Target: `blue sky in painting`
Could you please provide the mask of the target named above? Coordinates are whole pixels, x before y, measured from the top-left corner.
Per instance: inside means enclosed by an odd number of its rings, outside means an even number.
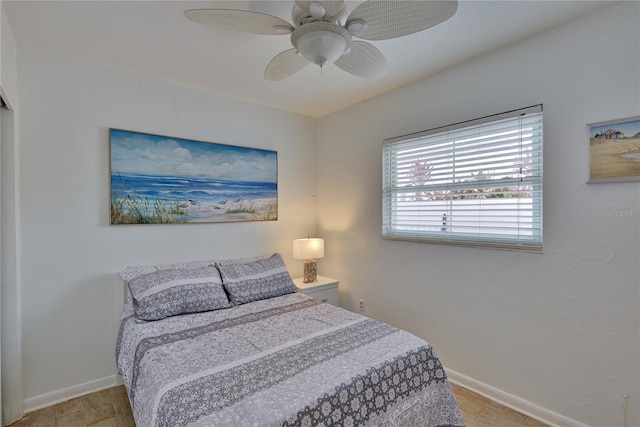
[[[618,131],[623,132],[625,137],[631,137],[635,135],[640,132],[640,120],[626,122],[595,127],[590,129],[590,137],[592,137],[596,134],[602,131],[609,129],[614,129]]]
[[[111,129],[111,171],[120,173],[159,176],[178,176],[240,181],[265,182],[277,183],[277,156],[276,152],[175,138]]]

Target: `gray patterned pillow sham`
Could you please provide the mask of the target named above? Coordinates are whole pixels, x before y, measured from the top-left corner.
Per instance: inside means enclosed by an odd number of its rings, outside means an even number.
[[[237,305],[259,300],[271,298],[296,292],[296,288],[291,278],[280,254],[275,253],[268,256],[249,259],[243,261],[235,260],[220,261],[216,263],[222,277],[224,287],[232,304]]]
[[[209,267],[213,267],[217,259],[211,259],[209,260],[193,261],[174,264],[149,265],[135,266],[128,266],[119,274],[122,279],[126,281],[130,281],[135,278],[144,274],[156,271],[174,269],[191,269]]]
[[[222,282],[219,271],[213,266],[203,268],[162,270],[144,274],[133,279],[128,284],[133,300],[135,313],[138,318],[144,320],[158,320],[167,317],[181,314],[208,311],[230,307],[230,303],[222,286]]]

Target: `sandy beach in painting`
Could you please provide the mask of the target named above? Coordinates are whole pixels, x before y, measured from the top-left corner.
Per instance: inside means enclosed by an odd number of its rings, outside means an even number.
[[[590,138],[590,179],[634,177],[640,178],[640,138],[628,138],[613,140]]]
[[[113,173],[112,177],[111,224],[197,223],[208,222],[258,221],[277,220],[278,208],[277,183],[269,183],[233,181],[186,177],[151,176]]]
[[[207,204],[203,205],[189,202],[182,205],[184,210],[184,215],[189,218],[189,222],[217,222],[263,220],[273,220],[277,219],[277,199],[268,198],[270,199],[238,199],[229,201],[223,200],[216,203]]]

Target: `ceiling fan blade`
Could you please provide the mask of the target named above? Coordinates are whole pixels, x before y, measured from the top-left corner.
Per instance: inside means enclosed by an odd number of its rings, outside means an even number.
[[[360,77],[369,78],[377,78],[387,73],[388,68],[387,61],[381,52],[370,43],[361,41],[352,41],[350,53],[342,55],[339,59],[334,62],[336,66],[349,73]]]
[[[297,49],[293,48],[282,52],[274,57],[267,66],[264,73],[264,79],[271,81],[279,81],[299,71],[310,63],[303,57],[297,54]]]
[[[310,12],[310,3],[316,3],[321,4],[325,10],[326,16],[331,17],[337,14],[341,10],[344,5],[344,0],[295,0],[295,3],[300,7],[306,12]],[[318,17],[322,19],[322,16]]]
[[[346,27],[349,28],[349,24],[354,21],[366,21],[366,29],[352,35],[367,40],[382,40],[399,37],[421,31],[434,26],[452,17],[457,10],[458,4],[457,0],[400,1],[394,0],[368,0],[356,7],[347,19]]]
[[[184,15],[189,19],[195,22],[220,28],[250,33],[272,35],[290,34],[294,28],[291,24],[286,21],[274,16],[257,12],[243,10],[223,9],[192,9],[184,11]]]

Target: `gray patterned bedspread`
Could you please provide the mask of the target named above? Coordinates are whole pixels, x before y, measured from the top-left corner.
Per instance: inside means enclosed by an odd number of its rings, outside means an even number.
[[[440,362],[429,344],[413,335],[385,324],[299,294],[291,294],[216,311],[178,316],[150,322],[137,321],[130,306],[126,307],[119,332],[116,351],[117,364],[124,381],[138,426],[350,426],[462,426],[462,420],[458,406]]]

